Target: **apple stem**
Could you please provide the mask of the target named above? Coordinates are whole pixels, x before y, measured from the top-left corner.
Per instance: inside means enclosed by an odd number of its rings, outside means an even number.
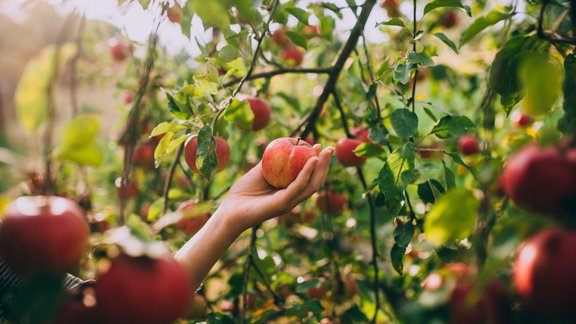
[[[301,137],[297,137],[297,141],[296,141],[295,145],[299,145],[300,140],[301,142]]]

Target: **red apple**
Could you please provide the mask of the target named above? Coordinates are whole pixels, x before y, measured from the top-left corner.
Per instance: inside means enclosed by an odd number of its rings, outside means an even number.
[[[271,115],[272,111],[269,103],[265,100],[258,98],[249,98],[245,100],[249,103],[249,104],[254,116],[252,124],[252,130],[255,131],[260,130],[266,127],[269,123],[271,119]]]
[[[182,8],[179,3],[175,2],[167,11],[167,15],[169,20],[174,23],[180,23],[182,19]]]
[[[342,165],[347,166],[361,166],[366,162],[366,158],[358,156],[353,151],[360,145],[364,142],[356,139],[342,138],[336,146],[336,158]]]
[[[191,299],[188,309],[186,313],[186,318],[191,319],[203,319],[206,315],[208,305],[205,297],[201,295],[194,295]]]
[[[286,137],[276,139],[267,146],[264,152],[262,160],[262,172],[264,177],[269,184],[277,188],[286,188],[294,181],[309,159],[318,155],[319,152],[306,142],[298,138],[291,138]]]
[[[139,190],[135,181],[129,180],[125,187],[121,187],[121,178],[117,178],[115,182],[115,183],[117,190],[117,198],[121,200],[128,200],[134,198],[140,194]]]
[[[144,143],[135,148],[132,160],[133,164],[139,167],[146,169],[153,169],[155,164],[155,160],[154,156],[155,146],[151,141]]]
[[[119,62],[123,61],[128,57],[130,56],[132,51],[130,46],[119,39],[114,37],[109,40],[108,45],[110,49],[111,54],[115,61]]]
[[[399,9],[399,5],[398,0],[382,0],[381,5],[387,12],[387,14],[389,18],[400,17],[401,13]]]
[[[196,173],[200,172],[196,165],[196,159],[198,144],[198,140],[196,135],[195,135],[188,139],[185,145],[184,155],[186,163],[187,163],[191,170]],[[230,149],[228,143],[222,138],[218,136],[215,136],[216,146],[216,152],[218,163],[218,172],[222,171],[228,163],[230,158]]]
[[[17,198],[6,207],[0,226],[0,256],[16,271],[24,275],[41,272],[62,273],[76,265],[88,246],[89,229],[83,214],[77,204],[67,198],[52,196],[30,196]]]
[[[478,141],[475,136],[469,135],[465,135],[460,138],[458,142],[460,153],[466,156],[478,154],[480,152],[480,148],[478,142]]]
[[[525,128],[531,126],[533,122],[532,118],[528,115],[520,111],[515,111],[511,116],[511,120],[514,125],[519,128]]]
[[[441,16],[439,21],[440,25],[447,29],[449,29],[457,25],[459,20],[459,18],[456,12],[454,11],[448,11]]]
[[[324,213],[332,214],[342,212],[347,208],[348,202],[347,198],[342,194],[330,191],[320,193],[316,197],[316,206]]]
[[[512,156],[509,160],[503,172],[502,179],[503,188],[512,201],[520,207],[530,211],[558,217],[568,213],[573,213],[576,200],[576,169],[566,158],[562,156],[554,149],[542,150],[535,145],[529,145]]]
[[[566,316],[573,319],[576,315],[576,300],[573,295],[576,290],[576,233],[565,230],[555,229],[542,231],[530,239],[521,247],[515,261],[513,279],[516,291],[527,307],[537,312],[554,316]]]
[[[132,92],[128,91],[125,91],[122,97],[123,98],[123,102],[127,105],[131,104],[133,101],[134,97]]]
[[[291,45],[291,40],[287,37],[285,29],[280,29],[275,31],[271,34],[271,38],[274,43],[278,46],[283,48],[287,47]]]
[[[288,47],[282,51],[282,58],[286,63],[289,66],[299,66],[302,64],[304,57],[304,52],[298,48],[293,46],[289,47]]]
[[[356,139],[361,141],[365,143],[369,143],[373,142],[369,139],[370,129],[365,128],[360,126],[356,127],[355,127],[350,130],[351,135]]]
[[[175,224],[181,230],[188,236],[192,236],[198,232],[209,220],[209,214],[196,215],[193,217],[187,217],[187,213],[193,213],[194,207],[194,203],[191,201],[186,201],[179,205],[178,210],[183,216],[183,218]]]
[[[158,324],[171,323],[186,313],[191,295],[190,286],[185,272],[181,265],[172,259],[153,259],[146,257],[135,258],[122,255],[110,261],[110,267],[99,274],[95,284],[95,289],[98,310],[102,318],[102,323],[143,323]]]

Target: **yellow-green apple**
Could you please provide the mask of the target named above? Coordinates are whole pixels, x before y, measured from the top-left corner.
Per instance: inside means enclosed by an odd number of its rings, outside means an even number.
[[[289,66],[299,66],[302,64],[304,57],[304,52],[300,49],[297,47],[293,46],[289,46],[282,51],[282,58],[286,63]]]
[[[191,295],[191,291],[187,276],[182,266],[174,260],[169,258],[163,259],[154,259],[147,257],[132,257],[121,255],[110,261],[109,267],[100,271],[94,287],[97,300],[97,307],[103,323],[172,323],[185,314],[188,308]]]
[[[24,275],[32,274],[40,272],[49,273],[63,273],[76,265],[88,246],[89,227],[79,206],[71,200],[62,197],[52,196],[29,196],[17,198],[6,207],[0,225],[0,255],[12,269]]]
[[[542,150],[535,145],[529,145],[512,156],[506,165],[502,177],[502,184],[505,191],[512,201],[518,206],[527,210],[555,217],[559,217],[569,213],[573,213],[576,202],[576,170],[566,157],[562,156],[557,150],[553,148]]]
[[[364,143],[357,139],[343,138],[337,143],[335,151],[337,160],[344,166],[361,166],[366,162],[366,158],[356,155],[353,151],[360,145]]]
[[[177,210],[183,217],[176,223],[177,228],[183,231],[186,235],[191,236],[195,234],[208,222],[209,218],[209,213],[203,213],[198,215],[194,210],[195,204],[191,201],[187,201],[180,204]]]
[[[471,135],[467,135],[460,137],[460,138],[458,142],[459,149],[461,153],[462,154],[466,156],[478,154],[480,152],[480,148],[476,137]]]
[[[184,154],[185,160],[187,164],[193,172],[198,173],[199,170],[196,164],[198,144],[198,140],[196,134],[188,139],[185,145]],[[218,164],[217,172],[221,171],[225,168],[229,161],[230,155],[230,149],[228,143],[222,138],[218,136],[214,137],[216,144],[216,153]]]
[[[324,213],[332,214],[342,212],[348,207],[348,201],[345,195],[331,191],[326,191],[318,194],[315,198],[316,202],[316,206]]]
[[[258,98],[249,98],[245,100],[249,103],[249,105],[254,117],[252,124],[252,130],[255,131],[260,130],[266,127],[269,123],[271,119],[271,115],[272,111],[269,103],[265,100]]]
[[[566,230],[556,229],[542,231],[531,238],[521,247],[515,261],[513,271],[513,280],[515,289],[527,307],[537,312],[552,316],[567,317],[574,319],[576,315],[576,300],[573,295],[576,288],[576,233]]]
[[[299,138],[294,138],[284,137],[273,140],[265,149],[262,160],[262,172],[264,177],[269,184],[277,188],[286,188],[294,181],[309,159],[318,155],[319,151],[312,146]]]

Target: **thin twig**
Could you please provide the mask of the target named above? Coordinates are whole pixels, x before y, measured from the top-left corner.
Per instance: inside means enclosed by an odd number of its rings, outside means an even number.
[[[181,143],[173,160],[169,169],[167,177],[164,184],[163,193],[163,200],[164,198],[163,204],[162,215],[165,215],[167,213],[169,204],[169,193],[175,171],[184,150],[185,142]]]
[[[274,70],[260,73],[255,73],[246,78],[247,81],[252,80],[264,78],[270,78],[278,75],[289,74],[327,74],[331,72],[331,68],[282,68]],[[223,84],[223,87],[229,87],[242,81],[243,78],[235,78]]]

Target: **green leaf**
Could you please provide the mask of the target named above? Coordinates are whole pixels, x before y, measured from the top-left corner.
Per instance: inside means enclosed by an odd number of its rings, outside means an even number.
[[[470,190],[463,188],[456,188],[451,190],[437,202],[426,216],[424,224],[424,232],[428,241],[438,246],[456,240],[460,240],[466,238],[472,234],[477,219],[478,211],[478,201]]]
[[[226,75],[234,75],[238,77],[243,77],[247,74],[248,70],[242,58],[240,57],[239,57],[227,63],[226,64],[226,65],[229,70]]]
[[[448,115],[440,119],[432,129],[431,133],[442,139],[446,139],[454,137],[458,137],[463,135],[475,129],[476,127],[474,123],[466,116],[454,116]]]
[[[414,168],[415,152],[415,148],[413,143],[408,142],[404,146],[393,151],[393,152],[388,158],[388,163],[392,172],[394,175],[395,183],[399,183],[402,178],[401,177],[403,173],[411,170]]]
[[[543,115],[549,113],[553,107],[561,93],[563,78],[563,70],[562,65],[557,58],[547,53],[532,52],[523,57],[519,72],[519,77],[524,96],[522,107],[523,111],[531,116]]]
[[[373,125],[370,132],[368,136],[370,140],[371,140],[376,143],[383,144],[387,143],[387,137],[388,133],[386,128],[380,123],[376,123],[378,124]]]
[[[401,275],[403,274],[403,259],[406,251],[406,247],[402,247],[396,244],[395,243],[390,252],[392,266],[397,273]]]
[[[163,122],[159,124],[152,130],[152,131],[149,137],[153,137],[164,134],[170,131],[176,133],[187,128],[183,125],[176,122]]]
[[[396,244],[400,247],[405,247],[409,244],[413,237],[415,232],[415,228],[412,222],[407,222],[397,226],[394,230],[394,234],[393,234]]]
[[[104,159],[104,154],[102,148],[95,142],[100,128],[100,121],[96,116],[90,115],[78,115],[64,125],[62,129],[61,140],[55,149],[54,153],[57,160],[74,162],[81,165],[96,167],[101,165]]]
[[[418,118],[416,114],[411,111],[407,109],[398,109],[391,113],[391,120],[392,126],[399,137],[406,141],[415,135],[417,131],[418,127]]]
[[[139,4],[141,5],[144,10],[147,10],[152,0],[138,0]]]
[[[411,64],[420,65],[425,66],[425,67],[434,65],[433,61],[427,53],[423,52],[418,52],[420,53],[410,53],[408,57],[408,63]]]
[[[434,179],[430,180],[418,185],[418,194],[424,203],[435,203],[436,199],[443,194],[444,194],[445,190],[441,183]]]
[[[191,116],[188,112],[181,108],[172,95],[167,92],[166,91],[166,96],[168,101],[168,105],[169,111],[175,118],[182,120],[186,120],[190,118]]]
[[[167,153],[167,150],[170,145],[176,134],[175,132],[169,131],[170,132],[166,132],[157,145],[154,154],[154,158],[157,164],[158,163],[162,161],[163,161],[164,157]]]
[[[309,19],[310,13],[300,8],[296,7],[292,7],[290,8],[286,8],[287,11],[301,22],[304,24],[309,25]]]
[[[490,86],[499,94],[503,97],[503,100],[513,97],[520,91],[520,82],[518,77],[519,73],[519,69],[522,59],[527,53],[529,51],[531,51],[537,40],[535,37],[527,37],[521,36],[511,38],[497,54],[490,69],[489,78]]]
[[[447,166],[443,159],[442,161],[444,173],[444,178],[446,185],[447,190],[449,190],[455,187],[456,183],[455,182],[455,175],[452,170],[450,170]]]
[[[291,41],[292,43],[305,49],[307,49],[307,41],[305,37],[300,33],[292,31],[286,31],[285,33]]]
[[[376,26],[377,27],[381,25],[390,26],[394,26],[405,27],[405,22],[400,18],[393,18],[389,20],[384,22],[377,23]]]
[[[254,114],[250,108],[249,104],[247,102],[234,99],[230,105],[225,112],[224,117],[226,121],[233,122],[237,124],[240,128],[245,129],[251,129],[254,118]]]
[[[220,1],[187,1],[190,5],[191,11],[201,18],[203,24],[206,29],[214,26],[223,29],[227,28],[230,24],[228,11],[223,5]]]
[[[198,134],[198,145],[196,165],[197,165],[200,172],[206,178],[210,179],[218,167],[218,162],[216,152],[216,143],[213,135],[211,127],[207,125],[202,128]]]
[[[411,72],[416,69],[416,67],[410,64],[404,64],[398,63],[400,64],[397,64],[394,70],[394,79],[402,84],[408,84],[411,78]]]
[[[218,51],[218,58],[224,62],[229,62],[237,58],[239,55],[238,49],[236,47],[229,45],[227,45],[223,47]]]
[[[558,123],[558,129],[566,134],[572,134],[576,133],[576,91],[573,90],[576,89],[576,54],[572,53],[566,57],[564,63],[564,71],[565,77],[563,90],[564,96],[564,101],[563,106],[564,114]]]
[[[385,163],[379,173],[378,178],[378,183],[379,189],[383,197],[383,201],[381,205],[385,207],[391,214],[396,215],[400,210],[402,206],[401,203],[404,199],[403,194],[403,189],[397,183],[394,175],[388,163]]]
[[[454,42],[447,37],[444,33],[438,32],[433,34],[445,44],[449,47],[457,54],[459,54],[458,48]]]
[[[478,34],[487,28],[494,25],[503,20],[511,18],[510,14],[497,11],[490,11],[486,16],[482,16],[478,18],[462,33],[460,41],[459,48],[463,46],[471,40]]]
[[[464,10],[469,17],[473,16],[472,15],[470,6],[465,5],[464,6],[460,0],[434,0],[427,4],[424,9],[424,15],[428,14],[431,11],[438,8],[447,7],[451,7],[460,8]]]
[[[355,154],[359,156],[368,158],[375,157],[380,159],[384,161],[386,160],[386,151],[379,145],[378,145],[371,143],[364,143],[360,145],[354,150]]]
[[[449,156],[458,164],[462,166],[468,170],[474,177],[476,179],[478,179],[477,176],[475,169],[471,166],[467,164],[464,162],[459,154],[455,152],[444,152],[445,154]]]

